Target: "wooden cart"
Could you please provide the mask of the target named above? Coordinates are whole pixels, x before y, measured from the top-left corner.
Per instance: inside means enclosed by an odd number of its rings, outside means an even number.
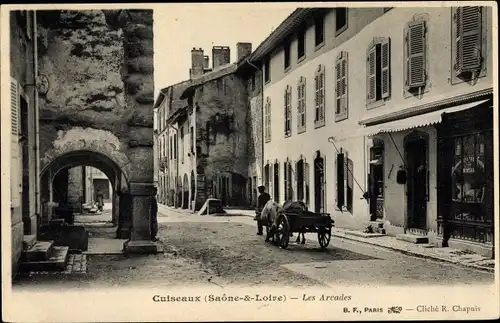
[[[289,242],[291,233],[317,233],[318,241],[322,249],[326,248],[329,244],[331,239],[331,232],[334,225],[334,220],[331,218],[329,213],[316,213],[308,211],[292,212],[286,211],[280,215],[278,219],[278,227],[274,234],[274,242],[283,249],[287,249]],[[268,233],[269,231],[270,225],[266,226]]]

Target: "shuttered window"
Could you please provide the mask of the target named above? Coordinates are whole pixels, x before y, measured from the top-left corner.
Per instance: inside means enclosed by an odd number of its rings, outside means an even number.
[[[280,170],[280,166],[278,162],[276,162],[275,164],[274,162],[273,177],[273,183],[274,195],[274,199],[278,204],[280,201],[280,196],[279,183],[280,181],[279,176]]]
[[[16,207],[20,206],[20,198],[21,172],[21,160],[19,154],[19,131],[20,115],[19,111],[20,109],[18,85],[17,81],[15,79],[11,79],[11,149],[11,163],[10,167],[11,173],[11,207]]]
[[[375,41],[370,45],[367,51],[367,102],[372,103],[384,99],[389,99],[391,90],[390,49],[390,38],[383,38]]]
[[[353,162],[350,158],[346,158],[346,166],[347,170],[346,179],[346,207],[349,212],[353,213],[353,187],[354,189],[353,182]]]
[[[301,77],[299,80],[297,87],[297,102],[298,116],[297,125],[298,131],[302,132],[306,130],[306,81],[305,77]]]
[[[320,126],[325,124],[325,115],[324,94],[324,79],[325,75],[324,70],[324,65],[319,65],[316,71],[315,80],[315,122],[316,126]]]
[[[381,94],[382,98],[388,98],[390,94],[390,44],[389,39],[385,39],[381,44]]]
[[[348,71],[347,52],[343,52],[339,54],[336,60],[335,69],[336,81],[335,85],[336,87],[335,91],[336,101],[336,108],[335,113],[336,117],[335,120],[339,121],[347,118],[348,106],[348,94],[347,96],[348,84],[347,78],[348,76]]]
[[[290,86],[287,86],[285,90],[284,97],[284,114],[285,118],[284,122],[285,136],[287,137],[291,135],[292,110],[291,109],[291,96],[292,92]]]
[[[455,51],[455,70],[459,76],[465,73],[473,73],[477,72],[481,69],[482,55],[482,8],[466,6],[457,8],[454,17],[456,26],[455,27],[455,40],[456,44]]]
[[[408,24],[405,38],[406,46],[406,86],[408,90],[424,87],[426,83],[426,23],[425,21],[413,21]]]
[[[265,126],[264,124],[265,130],[265,139],[266,141],[270,141],[271,139],[271,100],[268,96],[266,103],[264,107],[264,112],[265,120],[264,119]]]
[[[283,171],[284,177],[284,191],[285,197],[284,201],[292,200],[293,198],[293,175],[292,164],[291,162],[287,160],[284,164],[284,173]]]
[[[344,206],[345,202],[345,173],[344,158],[344,154],[340,152],[337,156],[336,164],[337,170],[337,179],[336,183],[337,195],[337,207],[340,209]]]
[[[304,159],[304,186],[305,202],[308,207],[310,206],[310,182],[309,169],[309,165]]]

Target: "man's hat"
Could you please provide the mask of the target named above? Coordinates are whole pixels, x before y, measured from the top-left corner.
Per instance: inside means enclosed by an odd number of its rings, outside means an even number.
[[[265,189],[265,186],[261,185],[262,186],[258,186],[258,189]]]

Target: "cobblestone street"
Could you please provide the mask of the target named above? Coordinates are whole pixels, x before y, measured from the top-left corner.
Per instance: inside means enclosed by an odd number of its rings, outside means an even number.
[[[463,284],[493,283],[494,277],[492,273],[405,255],[377,247],[333,237],[327,250],[320,250],[316,237],[309,234],[305,245],[298,245],[292,242],[286,251],[264,242],[264,238],[255,234],[255,222],[248,216],[206,217],[169,212],[160,215],[160,238],[165,250],[164,254],[126,258],[121,255],[72,255],[69,264],[74,267],[72,273],[23,275],[19,277],[14,284],[15,288],[32,287],[40,288],[69,287],[105,287],[138,286],[165,287],[177,285],[248,286],[288,286],[293,287],[347,285],[400,285]],[[86,265],[87,272],[82,271]]]

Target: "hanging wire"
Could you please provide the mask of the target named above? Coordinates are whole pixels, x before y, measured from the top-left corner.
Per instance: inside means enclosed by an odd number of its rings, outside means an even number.
[[[351,175],[354,181],[362,192],[363,192],[364,195],[366,192],[361,186],[354,176],[351,169],[350,171],[348,166],[348,164],[346,168]],[[339,155],[341,153],[337,147],[334,142],[334,137],[329,137],[328,140],[333,145]]]
[[[388,132],[388,134],[396,149],[403,163],[406,169],[406,163],[401,153],[392,136],[391,133]]]

